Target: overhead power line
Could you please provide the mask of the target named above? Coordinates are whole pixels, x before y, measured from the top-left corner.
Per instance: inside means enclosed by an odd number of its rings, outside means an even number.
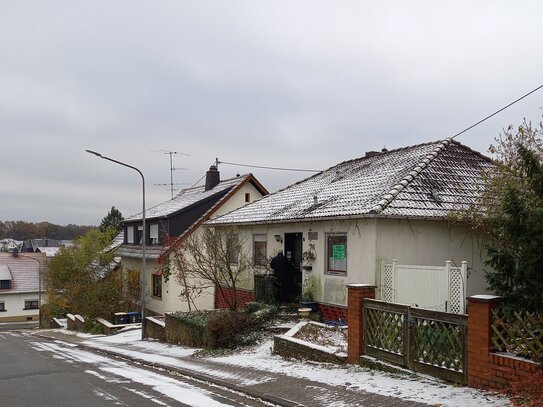
[[[322,170],[309,169],[287,168],[280,167],[262,166],[253,165],[236,163],[220,161],[216,160],[217,164],[225,164],[229,165],[246,167],[253,168],[265,169],[274,170],[286,171],[305,172],[321,172]]]
[[[543,88],[543,84],[542,84],[529,92],[510,103],[498,110],[491,114],[474,124],[459,132],[452,136],[452,138],[454,138],[464,133],[480,124],[494,116],[513,105],[535,92],[542,88]]]

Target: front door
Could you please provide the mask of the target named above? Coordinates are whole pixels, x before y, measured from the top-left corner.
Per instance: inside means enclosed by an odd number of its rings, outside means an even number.
[[[284,250],[286,259],[287,259],[288,269],[287,277],[285,282],[285,289],[290,299],[293,300],[301,294],[302,286],[302,273],[301,269],[302,257],[302,233],[286,233],[285,236]]]

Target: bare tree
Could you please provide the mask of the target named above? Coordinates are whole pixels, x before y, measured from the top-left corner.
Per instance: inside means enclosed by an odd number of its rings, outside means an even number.
[[[163,262],[163,268],[174,274],[177,282],[181,285],[182,289],[180,296],[186,300],[190,311],[195,304],[194,300],[205,290],[214,286],[220,296],[231,310],[236,310],[239,306],[237,289],[254,270],[250,257],[243,250],[245,240],[241,238],[235,228],[219,227],[205,227],[199,232],[193,234],[175,247],[167,260]]]

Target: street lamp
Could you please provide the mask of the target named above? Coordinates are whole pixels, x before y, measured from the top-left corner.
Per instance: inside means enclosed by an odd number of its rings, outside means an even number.
[[[145,207],[145,179],[143,173],[138,168],[114,159],[104,156],[97,152],[89,150],[85,151],[89,153],[101,158],[132,169],[138,172],[142,180],[142,231],[143,235],[142,242],[142,269],[140,277],[141,293],[141,308],[142,330],[142,341],[145,337],[146,330],[145,307],[145,295],[146,261],[146,230]]]

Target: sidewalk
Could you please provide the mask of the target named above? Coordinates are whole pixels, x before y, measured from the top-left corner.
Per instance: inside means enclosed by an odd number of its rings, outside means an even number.
[[[274,360],[275,356],[264,356],[264,365],[261,369],[254,366],[257,356],[242,359],[236,356],[216,357],[193,357],[194,349],[151,341],[139,341],[140,329],[107,337],[77,333],[56,329],[30,331],[33,335],[71,343],[83,348],[118,356],[151,366],[172,370],[184,375],[242,392],[271,403],[283,406],[410,406],[442,405],[434,402],[440,398],[439,392],[448,387],[440,382],[435,383],[436,398],[423,402],[406,400],[401,387],[396,386],[394,396],[380,394],[362,390],[354,383],[361,380],[357,370],[364,369],[355,366],[340,367],[302,362],[284,362],[282,366],[277,366],[282,361]],[[462,393],[456,403],[451,404],[451,395],[443,394],[443,405],[503,406],[508,405],[507,401],[472,389],[466,389],[467,393],[464,398]],[[326,380],[315,380],[297,375],[293,375],[293,367],[299,371],[317,369]],[[385,374],[378,372],[364,373],[370,387],[372,379],[376,385]],[[341,385],[336,384],[333,377],[347,374],[353,383],[343,381]],[[403,380],[414,386],[417,381],[409,378],[399,379],[392,378],[389,386],[394,386],[394,381]],[[461,393],[465,388],[456,388]]]

